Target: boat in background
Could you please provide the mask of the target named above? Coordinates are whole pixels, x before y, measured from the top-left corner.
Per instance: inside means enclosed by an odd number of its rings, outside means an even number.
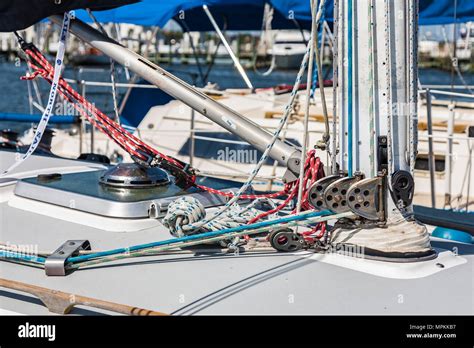
[[[283,69],[298,69],[305,53],[308,40],[309,40],[310,36],[309,32],[305,31],[302,32],[297,30],[280,30],[275,35],[272,47],[268,50],[268,54],[274,57],[276,68]]]

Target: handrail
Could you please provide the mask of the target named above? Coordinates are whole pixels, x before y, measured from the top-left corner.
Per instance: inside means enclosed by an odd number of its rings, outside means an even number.
[[[456,96],[465,98],[469,98],[474,99],[474,95],[470,94],[461,93],[455,92],[444,91],[440,90],[435,90],[431,89],[429,90],[431,94],[435,94],[451,96]],[[426,89],[422,89],[418,91],[420,92],[423,93],[426,93]]]

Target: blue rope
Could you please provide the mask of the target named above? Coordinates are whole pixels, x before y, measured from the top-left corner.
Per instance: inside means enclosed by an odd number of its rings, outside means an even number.
[[[44,264],[45,262],[45,258],[41,257],[25,255],[17,252],[3,251],[4,250],[0,251],[0,258],[6,259],[10,259],[9,258],[27,262],[30,262]]]
[[[317,66],[315,61],[313,61],[313,70],[312,83],[310,97],[313,98],[314,98],[314,94],[317,87],[318,77],[318,73]]]
[[[132,246],[127,248],[121,248],[100,252],[68,258],[66,262],[75,263],[89,260],[100,257],[121,254],[161,246],[174,244],[212,237],[259,228],[296,221],[305,220],[314,217],[330,215],[334,213],[327,211],[315,212],[310,212],[303,214],[290,216],[278,219],[264,221],[262,222],[225,229],[218,231],[209,232],[167,240]]]

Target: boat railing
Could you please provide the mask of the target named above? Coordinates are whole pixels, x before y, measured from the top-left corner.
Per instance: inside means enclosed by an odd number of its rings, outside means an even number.
[[[454,136],[455,114],[456,103],[452,99],[446,106],[449,112],[446,135],[433,135],[432,102],[432,95],[441,95],[459,98],[474,99],[474,95],[470,94],[439,90],[435,89],[433,90],[428,87],[420,92],[425,94],[427,111],[427,133],[424,137],[428,138],[428,168],[430,175],[430,186],[431,204],[432,208],[436,208],[435,175],[435,156],[433,143],[435,139],[445,139],[446,143],[445,164],[445,194],[444,207],[452,208],[452,204],[456,199],[458,202],[458,209],[464,209],[467,213],[471,204],[470,197],[472,162],[473,144],[474,138],[469,134],[465,137]],[[452,183],[453,167],[452,163],[454,155],[453,152],[453,144],[454,140],[460,141],[465,140],[468,148],[468,159],[466,165],[466,171],[461,192],[456,197],[452,197]],[[463,197],[464,183],[467,183],[467,191],[464,205],[460,204]],[[420,134],[420,139],[424,136]]]
[[[469,136],[463,137],[454,135],[455,112],[458,98],[469,99],[474,99],[474,95],[460,92],[456,92],[453,90],[466,90],[472,86],[463,85],[424,85],[419,90],[420,94],[426,97],[425,103],[427,108],[428,134],[420,134],[419,139],[427,139],[429,144],[428,159],[428,165],[430,174],[432,207],[436,207],[435,178],[435,155],[433,149],[433,144],[436,140],[444,142],[448,145],[445,156],[446,166],[445,184],[447,197],[451,197],[452,165],[453,154],[452,147],[454,141],[461,142],[465,140],[471,154],[474,147],[474,138]],[[212,142],[227,143],[242,145],[249,145],[244,141],[225,139],[210,136],[209,133],[219,133],[223,132],[219,130],[201,129],[196,129],[196,125],[194,112],[191,112],[190,128],[183,130],[150,130],[150,132],[157,133],[170,132],[183,134],[184,133],[189,134],[190,140],[189,162],[191,166],[195,159],[195,141],[200,140]],[[433,133],[432,106],[432,95],[452,97],[457,99],[452,99],[445,105],[449,111],[446,134]],[[86,97],[88,91],[88,87],[95,87],[110,88],[113,86],[112,82],[94,81],[83,79],[66,79],[66,81],[79,87],[82,95]],[[153,89],[158,87],[154,85],[122,82],[116,82],[114,88],[121,89],[128,89],[132,88],[145,89]],[[79,143],[79,152],[83,153],[83,134],[87,132],[85,119],[79,127],[80,138]],[[93,153],[94,145],[94,131],[93,127],[87,127],[90,134],[90,149]],[[205,88],[198,88],[203,92],[211,93],[215,95],[223,95],[225,91],[210,90]],[[469,201],[469,191],[468,194],[466,208],[468,211]],[[293,133],[300,133],[303,131],[294,129]],[[206,132],[206,136],[198,135],[202,132]],[[141,129],[138,135],[141,136],[140,132],[149,132]],[[443,90],[452,87],[451,91]],[[82,69],[81,73],[86,71],[88,69]],[[466,103],[461,107],[466,108]],[[471,107],[474,108],[474,102]]]

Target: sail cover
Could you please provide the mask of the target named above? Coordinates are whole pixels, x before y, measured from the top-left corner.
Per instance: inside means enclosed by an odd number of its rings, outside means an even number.
[[[24,29],[49,16],[55,14],[61,14],[67,11],[83,8],[89,8],[92,10],[108,10],[120,6],[137,2],[138,0],[50,0],[0,0],[0,32],[9,32]]]

